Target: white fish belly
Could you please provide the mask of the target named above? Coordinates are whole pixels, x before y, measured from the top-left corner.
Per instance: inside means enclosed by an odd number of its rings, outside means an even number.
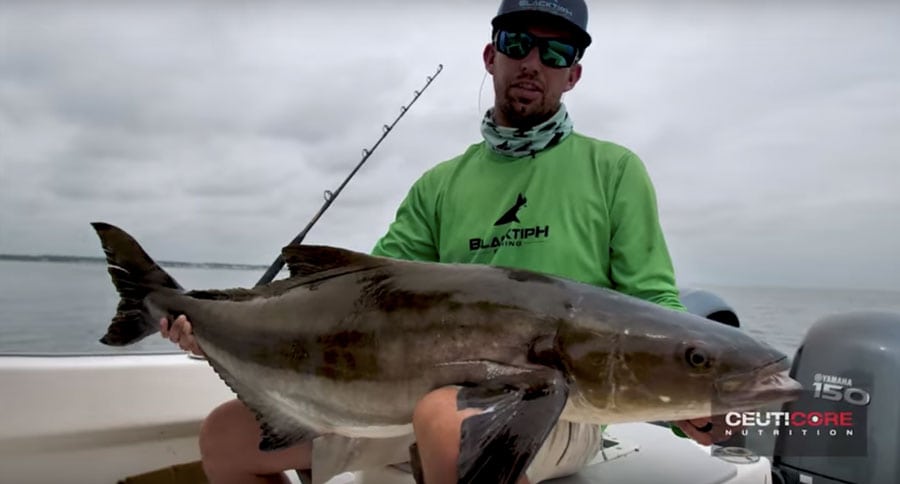
[[[412,412],[416,402],[431,388],[424,378],[416,380],[382,381],[360,380],[342,381],[313,375],[303,374],[287,369],[273,368],[238,359],[208,343],[203,347],[208,356],[231,375],[230,381],[226,381],[242,401],[275,428],[305,428],[320,434],[335,433],[351,437],[380,438],[409,434],[412,430],[411,424]]]

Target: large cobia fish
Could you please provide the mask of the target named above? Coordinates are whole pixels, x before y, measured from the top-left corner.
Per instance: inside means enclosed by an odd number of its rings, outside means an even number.
[[[478,265],[430,263],[392,260],[325,246],[288,246],[282,251],[291,276],[254,289],[184,291],[126,232],[108,224],[93,223],[107,257],[109,273],[122,299],[102,343],[125,346],[158,331],[158,319],[186,313],[209,363],[241,400],[257,414],[263,433],[260,449],[279,449],[329,432],[352,437],[388,437],[410,433],[412,412],[417,401],[430,390],[449,385],[460,385],[459,408],[481,408],[486,411],[463,421],[459,482],[514,482],[560,417],[571,421],[603,423],[697,418],[797,398],[802,387],[788,376],[787,357],[737,329],[594,286],[522,270]]]

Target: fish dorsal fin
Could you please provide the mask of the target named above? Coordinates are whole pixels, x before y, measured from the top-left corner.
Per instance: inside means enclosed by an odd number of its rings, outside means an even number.
[[[308,276],[339,268],[363,268],[379,266],[383,263],[377,258],[366,254],[328,246],[302,245],[290,245],[282,248],[282,255],[289,269],[291,277],[299,277]]]

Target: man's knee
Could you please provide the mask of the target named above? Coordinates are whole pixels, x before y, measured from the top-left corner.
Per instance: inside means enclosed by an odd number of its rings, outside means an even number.
[[[199,446],[204,459],[211,457],[220,456],[225,453],[239,452],[241,447],[245,447],[250,443],[258,441],[259,435],[258,425],[251,411],[239,400],[231,400],[216,407],[203,421],[199,435]]]
[[[243,476],[279,476],[274,481],[283,482],[282,471],[290,469],[307,469],[311,467],[312,442],[307,442],[278,450],[263,452],[259,450],[260,429],[253,412],[237,399],[223,403],[214,409],[203,422],[199,437],[199,443],[203,465],[208,477],[224,482],[232,482]]]
[[[443,427],[449,419],[449,421],[454,420],[457,410],[457,398],[458,388],[454,387],[445,387],[433,391],[425,395],[416,405],[413,414],[413,427],[417,433],[424,431],[432,431],[439,427]]]

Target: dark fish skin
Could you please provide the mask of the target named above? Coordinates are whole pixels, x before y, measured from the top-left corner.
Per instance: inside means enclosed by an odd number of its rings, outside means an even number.
[[[289,246],[282,251],[292,276],[255,289],[183,291],[126,232],[108,224],[93,223],[108,258],[109,273],[122,298],[102,343],[128,345],[156,331],[159,317],[186,314],[211,365],[244,402],[257,413],[264,430],[264,447],[276,448],[329,432],[355,437],[384,437],[408,432],[413,406],[426,392],[445,385],[490,386],[493,381],[521,381],[552,371],[562,381],[568,396],[561,418],[598,423],[696,418],[731,410],[743,410],[799,397],[800,385],[786,376],[787,357],[737,329],[601,288],[528,271],[487,266],[399,261],[323,246]]]

